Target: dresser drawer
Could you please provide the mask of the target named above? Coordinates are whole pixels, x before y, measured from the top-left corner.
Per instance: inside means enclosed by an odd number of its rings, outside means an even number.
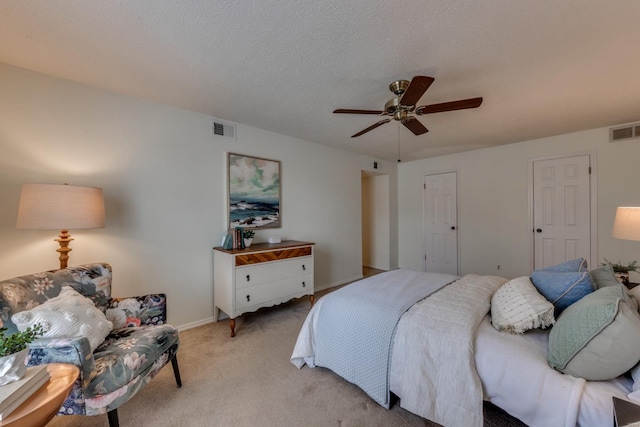
[[[270,283],[267,283],[236,289],[236,310],[240,311],[244,308],[264,303],[273,299],[279,296],[284,296],[309,293],[307,294],[313,294],[313,277],[310,273],[302,276],[292,277]]]
[[[305,275],[313,272],[313,261],[312,257],[299,257],[288,260],[270,262],[238,267],[235,268],[235,279],[236,289],[254,286],[279,280]]]

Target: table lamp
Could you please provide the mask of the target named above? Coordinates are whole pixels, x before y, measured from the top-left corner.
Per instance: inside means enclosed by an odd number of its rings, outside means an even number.
[[[622,239],[629,240],[640,241],[640,207],[618,207],[617,209],[613,228],[612,237]]]
[[[69,242],[73,240],[69,233],[69,229],[82,229],[101,228],[105,226],[105,220],[103,192],[101,188],[50,184],[23,184],[20,199],[17,218],[17,229],[31,229],[60,230],[60,235],[55,241],[59,242],[60,247],[56,250],[60,253],[60,268],[66,268],[69,257],[68,253],[72,250],[69,246]]]

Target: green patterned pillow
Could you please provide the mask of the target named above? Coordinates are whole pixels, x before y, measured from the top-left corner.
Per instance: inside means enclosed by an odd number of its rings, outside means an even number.
[[[640,318],[635,300],[628,295],[620,284],[602,288],[584,297],[567,308],[558,319],[549,336],[549,364],[554,368],[564,373],[590,380],[605,380],[615,378],[632,368],[640,359]]]
[[[589,271],[596,289],[598,289],[609,286],[614,286],[619,283],[616,277],[612,267],[610,265],[606,265],[599,268]]]

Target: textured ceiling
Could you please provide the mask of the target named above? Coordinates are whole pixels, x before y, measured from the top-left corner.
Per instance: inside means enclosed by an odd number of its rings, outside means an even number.
[[[168,0],[3,0],[0,4],[0,61],[5,63],[129,95],[202,112],[218,118],[393,161],[399,156],[404,161],[640,120],[640,24],[640,0],[546,0],[526,1],[500,0],[408,0],[403,2],[383,0],[198,0],[182,1]],[[419,119],[431,131],[418,137],[394,121],[353,140],[350,136],[381,119],[372,115],[332,115],[335,108],[380,109],[393,96],[387,85],[397,79],[410,79],[415,75],[431,75],[436,81],[417,104],[429,104],[479,96],[485,97],[479,109],[432,114]]]

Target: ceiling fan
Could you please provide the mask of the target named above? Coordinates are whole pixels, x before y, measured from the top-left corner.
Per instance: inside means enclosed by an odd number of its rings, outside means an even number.
[[[481,97],[421,106],[415,105],[431,85],[435,79],[427,76],[415,76],[410,82],[406,80],[399,80],[390,84],[388,89],[397,96],[386,102],[384,110],[335,109],[332,113],[343,114],[367,114],[385,116],[390,116],[353,135],[352,138],[360,136],[392,120],[400,121],[404,126],[416,135],[421,135],[429,131],[414,115],[420,115],[465,109],[476,108],[482,104],[483,98]]]

